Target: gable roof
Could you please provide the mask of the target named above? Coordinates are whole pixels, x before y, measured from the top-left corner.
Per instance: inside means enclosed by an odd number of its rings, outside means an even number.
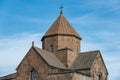
[[[45,60],[46,63],[50,66],[62,69],[66,69],[66,67],[57,59],[55,55],[53,55],[53,53],[46,51],[37,47],[32,46],[29,51],[33,48],[39,55],[39,57],[40,55],[42,59]],[[28,52],[21,62],[16,69],[17,70],[20,66],[22,63],[22,62],[29,52]]]
[[[101,53],[100,52],[99,50],[100,56],[104,66],[107,73],[108,74],[109,74],[106,66]]]
[[[57,68],[66,69],[66,67],[59,61],[55,55],[53,55],[53,53],[46,51],[37,47],[33,47],[39,54],[48,64],[49,65]]]
[[[70,69],[74,70],[81,69],[87,69],[91,68],[91,66],[93,62],[96,57],[97,53],[98,55],[98,49],[97,51],[93,51],[85,52],[78,54],[78,56],[75,60],[70,68]]]
[[[6,80],[15,79],[16,73],[12,73],[14,74],[5,75],[7,76],[0,77],[0,80]]]
[[[56,20],[45,34],[42,39],[42,40],[46,37],[52,36],[55,35],[64,35],[78,37],[76,38],[81,39],[80,35],[78,34],[70,24],[63,15],[64,14],[60,14],[60,15]]]

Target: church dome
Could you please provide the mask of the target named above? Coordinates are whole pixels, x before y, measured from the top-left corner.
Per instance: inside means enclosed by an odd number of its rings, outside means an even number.
[[[46,37],[48,37],[58,35],[72,36],[73,36],[79,39],[81,39],[81,37],[80,36],[70,24],[63,15],[64,14],[60,14],[58,18],[56,20],[48,30],[43,37],[42,40]]]

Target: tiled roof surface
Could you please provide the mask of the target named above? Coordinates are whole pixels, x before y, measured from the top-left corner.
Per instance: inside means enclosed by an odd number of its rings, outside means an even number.
[[[98,53],[98,51],[88,51],[90,52],[85,52],[78,54],[78,56],[75,60],[70,68],[70,69],[74,70],[79,69],[85,69],[90,68],[95,58]],[[35,47],[34,47],[36,50],[42,57],[50,66],[53,66],[59,68],[66,69],[66,68],[58,59],[53,53],[49,52],[39,48]]]
[[[6,80],[15,79],[16,73],[12,73],[14,74],[5,75],[7,76],[0,77],[0,80]]]
[[[76,69],[86,69],[91,68],[91,66],[95,58],[98,53],[98,51],[90,51],[88,52],[80,53],[73,63],[71,67],[71,69],[75,70]]]
[[[58,34],[63,35],[67,35],[74,36],[80,39],[81,39],[80,35],[78,34],[70,24],[63,15],[64,14],[60,14],[60,15],[49,29],[45,34],[43,37],[43,38],[47,36],[56,35],[60,35]]]
[[[39,48],[35,47],[34,46],[35,49],[46,62],[51,66],[63,69],[67,69],[66,68],[57,58],[53,53],[49,52]]]
[[[93,51],[85,52],[78,54],[78,56],[75,60],[72,65],[69,69],[70,70],[76,70],[74,71],[78,70],[82,69],[82,70],[91,68],[91,66],[94,61],[96,57],[99,52],[98,49],[97,51]],[[67,69],[57,58],[53,53],[46,51],[37,47],[33,47],[44,60],[46,61],[48,65],[58,68],[62,69],[66,69],[67,71]],[[0,80],[13,79],[15,78],[16,74],[15,72],[14,74],[12,74],[5,76],[1,77]],[[90,74],[88,72],[83,71],[82,74],[84,72],[84,74]],[[81,74],[81,71],[80,72]]]
[[[95,58],[98,53],[98,51],[90,51],[88,52],[84,52],[79,54],[77,58],[75,60],[70,68],[72,70],[82,69],[86,69],[90,68]],[[36,50],[42,57],[50,66],[52,66],[63,69],[67,69],[66,68],[58,59],[53,53],[49,52],[39,48],[35,47],[34,47]]]

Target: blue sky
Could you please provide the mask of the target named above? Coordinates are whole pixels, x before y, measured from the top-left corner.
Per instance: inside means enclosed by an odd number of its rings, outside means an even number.
[[[36,46],[41,47],[41,43],[40,41],[42,37],[47,30],[52,24],[59,15],[60,10],[59,9],[60,5],[64,5],[63,13],[64,15],[71,24],[81,36],[82,38],[81,44],[82,50],[83,51],[100,50],[109,72],[109,80],[119,80],[120,78],[120,73],[119,75],[120,67],[120,37],[120,7],[120,0],[65,0],[14,0],[0,0],[0,76],[15,72],[15,70],[17,66],[25,55],[31,46],[31,42],[34,41]]]

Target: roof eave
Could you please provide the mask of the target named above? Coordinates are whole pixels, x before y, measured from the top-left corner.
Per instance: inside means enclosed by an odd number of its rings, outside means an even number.
[[[44,39],[45,38],[57,36],[71,36],[75,37],[80,40],[82,40],[82,39],[79,35],[79,37],[74,35],[68,34],[53,34],[51,35],[43,36],[41,40],[42,42]]]

